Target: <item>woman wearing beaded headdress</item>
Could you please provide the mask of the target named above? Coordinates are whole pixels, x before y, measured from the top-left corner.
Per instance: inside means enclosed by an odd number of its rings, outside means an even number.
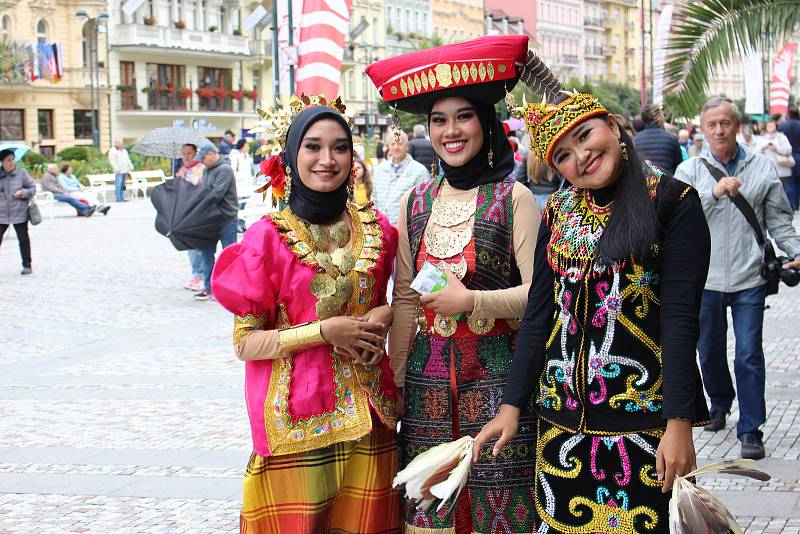
[[[546,205],[537,241],[533,281],[499,415],[484,427],[474,445],[474,456],[492,438],[500,435],[492,454],[503,456],[504,444],[515,434],[521,409],[534,391],[538,418],[535,504],[540,533],[668,532],[668,498],[674,476],[688,474],[696,464],[691,425],[703,425],[708,416],[695,354],[699,328],[699,308],[710,256],[709,233],[697,192],[639,157],[628,135],[592,94],[553,92],[549,95],[555,104],[527,104],[517,111],[527,123],[533,152],[572,185],[554,193]]]
[[[391,370],[384,356],[385,336],[393,316],[385,298],[396,250],[396,232],[384,217],[368,204],[356,205],[347,202],[353,164],[352,134],[339,102],[329,107],[321,98],[292,99],[293,118],[288,111],[262,112],[277,139],[272,158],[262,164],[262,172],[269,177],[274,196],[283,198],[289,206],[264,218],[249,228],[241,242],[227,247],[218,260],[212,278],[212,291],[219,303],[235,315],[233,341],[236,355],[246,362],[246,397],[254,449],[244,479],[241,531],[310,533],[329,532],[368,533],[399,532],[400,524],[398,497],[391,484],[397,468],[395,403],[397,394]]]
[[[405,194],[400,204],[398,256],[392,306],[395,319],[390,336],[389,353],[397,384],[405,393],[405,409],[400,432],[402,465],[434,445],[475,434],[496,413],[507,378],[513,345],[531,279],[534,241],[539,218],[531,191],[509,177],[514,168],[514,154],[493,106],[517,83],[527,51],[527,36],[496,36],[420,51],[378,62],[366,70],[390,107],[427,115],[431,141],[439,161],[433,165],[432,179]],[[439,513],[405,504],[406,532],[531,532],[533,506],[534,418],[530,415],[523,417],[520,435],[509,444],[503,464],[486,454],[473,469],[467,488],[454,503],[448,503]],[[442,291],[420,297],[409,285],[427,261],[447,273],[447,285]]]

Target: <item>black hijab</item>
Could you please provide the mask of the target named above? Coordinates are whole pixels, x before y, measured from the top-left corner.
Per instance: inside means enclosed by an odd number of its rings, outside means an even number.
[[[341,125],[347,136],[351,154],[353,153],[353,143],[351,130],[343,117],[336,111],[325,106],[314,106],[303,111],[294,118],[288,130],[284,157],[285,163],[291,168],[291,180],[289,206],[296,215],[313,224],[324,224],[332,222],[344,212],[348,198],[347,187],[349,182],[345,180],[339,188],[330,192],[317,192],[304,185],[297,169],[297,155],[302,141],[307,131],[315,122],[325,119],[333,119]]]
[[[468,190],[487,183],[502,181],[511,174],[514,168],[514,153],[510,143],[507,138],[502,124],[498,118],[493,105],[467,99],[476,110],[483,132],[483,143],[479,152],[467,163],[458,167],[449,166],[440,156],[438,159],[448,183],[456,189]],[[490,146],[493,153],[493,166],[489,167],[488,156]],[[430,126],[430,116],[431,110],[428,110],[428,121]]]

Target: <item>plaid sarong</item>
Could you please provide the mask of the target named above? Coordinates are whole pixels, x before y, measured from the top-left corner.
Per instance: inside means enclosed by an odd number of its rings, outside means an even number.
[[[289,455],[266,457],[253,454],[249,461],[243,484],[243,505],[240,518],[240,530],[241,534],[294,533],[351,533],[356,534],[399,533],[401,524],[398,492],[392,488],[392,481],[398,466],[395,435],[376,421],[371,433],[357,440],[340,443],[317,450]]]

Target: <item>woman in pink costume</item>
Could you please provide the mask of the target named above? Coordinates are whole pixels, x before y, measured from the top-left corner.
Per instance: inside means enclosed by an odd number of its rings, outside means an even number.
[[[292,111],[300,111],[278,137],[283,151],[263,165],[275,192],[283,189],[287,207],[260,220],[247,230],[242,241],[223,250],[211,277],[214,297],[235,316],[233,339],[236,355],[246,362],[246,397],[254,448],[244,480],[241,532],[323,532],[382,533],[399,531],[399,498],[391,485],[397,466],[395,443],[395,388],[392,372],[384,356],[385,336],[393,317],[385,298],[396,250],[396,233],[384,216],[368,205],[347,204],[353,159],[352,135],[342,107],[328,107],[323,99],[305,99],[305,103],[293,99]]]

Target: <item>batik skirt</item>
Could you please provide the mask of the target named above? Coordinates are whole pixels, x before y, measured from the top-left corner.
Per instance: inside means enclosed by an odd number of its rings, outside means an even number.
[[[240,532],[250,534],[317,534],[324,533],[359,534],[400,533],[400,494],[392,488],[392,481],[397,471],[397,454],[395,434],[376,422],[372,432],[358,440],[339,443],[328,447],[308,452],[279,456],[264,457],[254,454],[250,458],[243,484],[243,504],[240,519]]]
[[[420,453],[434,446],[467,435],[475,436],[498,411],[511,361],[513,340],[512,334],[459,338],[417,333],[408,362],[405,383],[406,410],[400,430],[401,462],[404,466]],[[405,533],[420,534],[475,532],[486,533],[529,533],[535,530],[534,523],[535,417],[528,415],[529,411],[520,419],[519,434],[503,448],[498,459],[491,456],[491,447],[484,448],[478,463],[473,467],[467,487],[455,503],[447,503],[440,512],[417,510],[413,504],[405,502],[403,514],[406,524]]]
[[[655,465],[657,448],[663,431],[598,436],[567,432],[539,418],[538,427],[536,477],[536,504],[537,520],[540,524],[538,534],[623,533],[668,533],[668,504],[671,493],[662,493],[662,484],[658,479]]]

